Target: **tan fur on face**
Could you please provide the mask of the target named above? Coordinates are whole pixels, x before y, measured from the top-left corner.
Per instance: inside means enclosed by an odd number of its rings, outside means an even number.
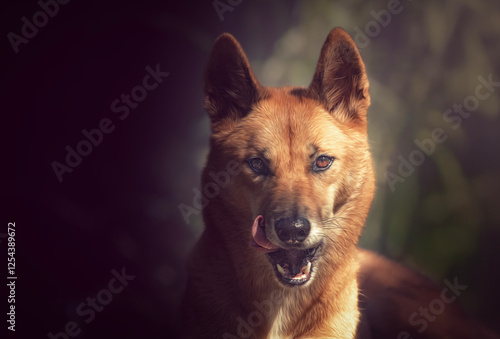
[[[262,155],[269,159],[269,165],[272,175],[264,180],[255,176],[248,166],[242,165],[243,172],[234,186],[239,192],[227,191],[232,196],[226,200],[235,204],[234,208],[252,212],[249,225],[257,215],[262,214],[269,220],[268,225],[272,225],[272,215],[286,213],[292,206],[297,206],[299,214],[309,219],[312,224],[312,231],[306,246],[319,242],[323,236],[330,240],[340,238],[334,245],[340,246],[346,236],[351,243],[356,242],[362,227],[342,227],[343,222],[339,222],[340,218],[352,217],[342,213],[347,207],[342,197],[347,194],[352,198],[358,195],[367,194],[367,200],[371,199],[369,189],[363,193],[361,189],[370,169],[371,163],[366,137],[362,131],[340,123],[336,118],[315,101],[307,98],[299,98],[290,94],[291,88],[268,89],[269,99],[259,102],[251,113],[228,131],[214,135],[214,142],[222,144],[228,156],[243,164],[249,158]],[[318,155],[328,155],[336,158],[328,171],[317,173],[311,172],[311,164]],[[272,229],[267,229],[270,239],[277,241]],[[334,212],[335,206],[340,206],[338,211]],[[329,229],[324,232],[323,226]]]

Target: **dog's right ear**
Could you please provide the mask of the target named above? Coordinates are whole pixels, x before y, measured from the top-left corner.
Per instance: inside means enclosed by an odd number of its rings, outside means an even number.
[[[320,56],[313,79],[309,87],[312,92],[324,105],[327,110],[342,120],[347,120],[357,122],[362,122],[366,126],[366,118],[367,110],[370,104],[369,85],[364,65],[359,52],[354,42],[347,32],[340,28],[334,28],[329,34],[322,48]]]
[[[225,33],[217,38],[211,53],[205,75],[204,91],[206,96],[205,101],[205,107],[211,120],[213,128],[229,119],[234,121],[247,115],[251,109],[251,107],[258,99],[260,86],[255,77],[251,69],[246,56],[237,40],[231,34]]]

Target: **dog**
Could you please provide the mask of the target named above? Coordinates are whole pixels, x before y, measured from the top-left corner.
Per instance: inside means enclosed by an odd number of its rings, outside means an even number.
[[[255,77],[245,54],[234,37],[226,33],[218,37],[209,58],[205,76],[205,107],[211,122],[210,150],[202,176],[202,185],[212,192],[203,211],[205,229],[188,261],[189,278],[182,305],[183,333],[186,338],[491,338],[496,337],[474,323],[452,302],[463,286],[455,280],[448,289],[440,290],[428,279],[394,262],[357,247],[375,192],[375,177],[367,134],[367,111],[370,104],[369,83],[361,56],[351,37],[342,28],[335,28],[329,34],[323,46],[311,83],[308,88],[290,87],[272,88],[262,86]],[[428,305],[434,313],[417,313]]]

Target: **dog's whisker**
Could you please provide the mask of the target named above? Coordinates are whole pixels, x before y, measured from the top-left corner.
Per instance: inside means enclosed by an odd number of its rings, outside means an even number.
[[[323,232],[323,237],[327,237],[325,238],[329,239],[332,243],[336,243],[334,241],[328,234],[324,233]]]
[[[342,226],[342,225],[339,219],[341,219],[348,220],[349,218],[334,216],[331,217],[322,219],[323,227],[326,230],[340,230],[346,233],[347,233],[346,227]]]

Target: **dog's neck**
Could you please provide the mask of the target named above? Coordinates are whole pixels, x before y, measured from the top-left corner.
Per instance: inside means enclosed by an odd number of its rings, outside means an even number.
[[[356,258],[348,258],[343,267],[337,267],[333,269],[324,269],[322,277],[317,277],[309,285],[302,288],[285,288],[283,301],[277,308],[277,313],[267,338],[289,338],[301,336],[319,338],[354,338],[359,318],[358,303],[357,262],[346,264]],[[315,323],[310,321],[310,319],[316,319]],[[335,284],[330,283],[335,280]]]

